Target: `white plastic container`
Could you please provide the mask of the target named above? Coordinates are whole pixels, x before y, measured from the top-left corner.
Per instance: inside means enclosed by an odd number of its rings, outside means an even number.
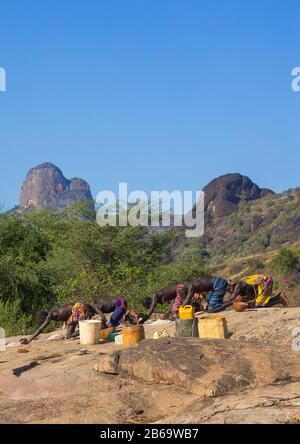
[[[82,320],[84,321],[79,321],[80,341],[81,345],[93,345],[98,344],[100,339],[101,321],[99,320]]]
[[[116,335],[115,338],[115,345],[122,346],[123,344],[123,338],[122,334],[118,334],[120,335]]]

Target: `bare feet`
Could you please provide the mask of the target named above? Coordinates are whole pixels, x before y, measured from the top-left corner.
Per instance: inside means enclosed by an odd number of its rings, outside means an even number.
[[[284,308],[288,307],[289,302],[288,297],[285,292],[282,292],[280,296],[281,297],[281,301],[282,305]]]

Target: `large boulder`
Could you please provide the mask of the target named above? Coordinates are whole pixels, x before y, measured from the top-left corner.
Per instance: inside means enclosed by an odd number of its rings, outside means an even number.
[[[20,200],[20,206],[22,209],[31,208],[47,208],[53,210],[59,210],[67,207],[71,204],[83,200],[92,200],[90,188],[88,183],[82,179],[74,178],[69,180],[65,178],[61,170],[51,163],[44,163],[32,169],[28,172],[21,189]]]
[[[111,357],[111,371],[105,366],[102,371],[112,373],[118,373],[124,376],[134,377],[146,383],[156,383],[177,385],[185,388],[202,398],[233,393],[247,387],[253,387],[288,380],[292,377],[286,370],[286,359],[279,351],[275,351],[274,347],[253,342],[247,342],[231,340],[207,340],[180,338],[172,338],[161,340],[149,340],[143,341],[136,346],[125,349]],[[101,365],[97,369],[101,371]]]
[[[232,174],[227,174],[219,177],[210,182],[203,190],[205,193],[205,211],[212,216],[219,217],[227,216],[233,213],[242,199],[249,201],[262,198],[273,193],[273,191],[266,189],[262,189],[254,183],[252,181],[249,177],[236,173]]]

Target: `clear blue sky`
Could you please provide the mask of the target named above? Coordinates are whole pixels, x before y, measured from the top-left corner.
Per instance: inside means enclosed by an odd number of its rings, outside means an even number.
[[[240,172],[249,176],[260,185],[279,191],[300,185],[300,93],[292,93],[290,73],[293,67],[300,66],[300,0],[113,0],[2,0],[0,7],[0,65],[7,71],[7,93],[0,93],[0,201],[8,207],[18,203],[19,189],[28,169],[42,162],[49,161],[57,164],[68,178],[75,176],[83,177],[90,183],[94,196],[102,189],[115,189],[119,181],[127,181],[131,190],[198,190],[216,176],[229,172]]]

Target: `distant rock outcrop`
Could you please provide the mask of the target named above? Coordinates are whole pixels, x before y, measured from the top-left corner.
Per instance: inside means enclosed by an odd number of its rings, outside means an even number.
[[[82,179],[78,178],[73,178],[69,180],[65,178],[61,170],[52,163],[43,163],[32,169],[28,172],[21,189],[20,200],[20,206],[22,209],[33,208],[47,208],[53,210],[59,210],[67,207],[71,204],[83,200],[92,200],[90,188],[88,183]]]
[[[252,182],[249,177],[236,173],[234,174],[227,174],[219,177],[210,182],[203,190],[205,193],[205,211],[213,216],[220,217],[228,216],[234,212],[242,198],[249,201],[262,198],[270,194],[274,194],[273,191],[266,189],[262,189]]]

